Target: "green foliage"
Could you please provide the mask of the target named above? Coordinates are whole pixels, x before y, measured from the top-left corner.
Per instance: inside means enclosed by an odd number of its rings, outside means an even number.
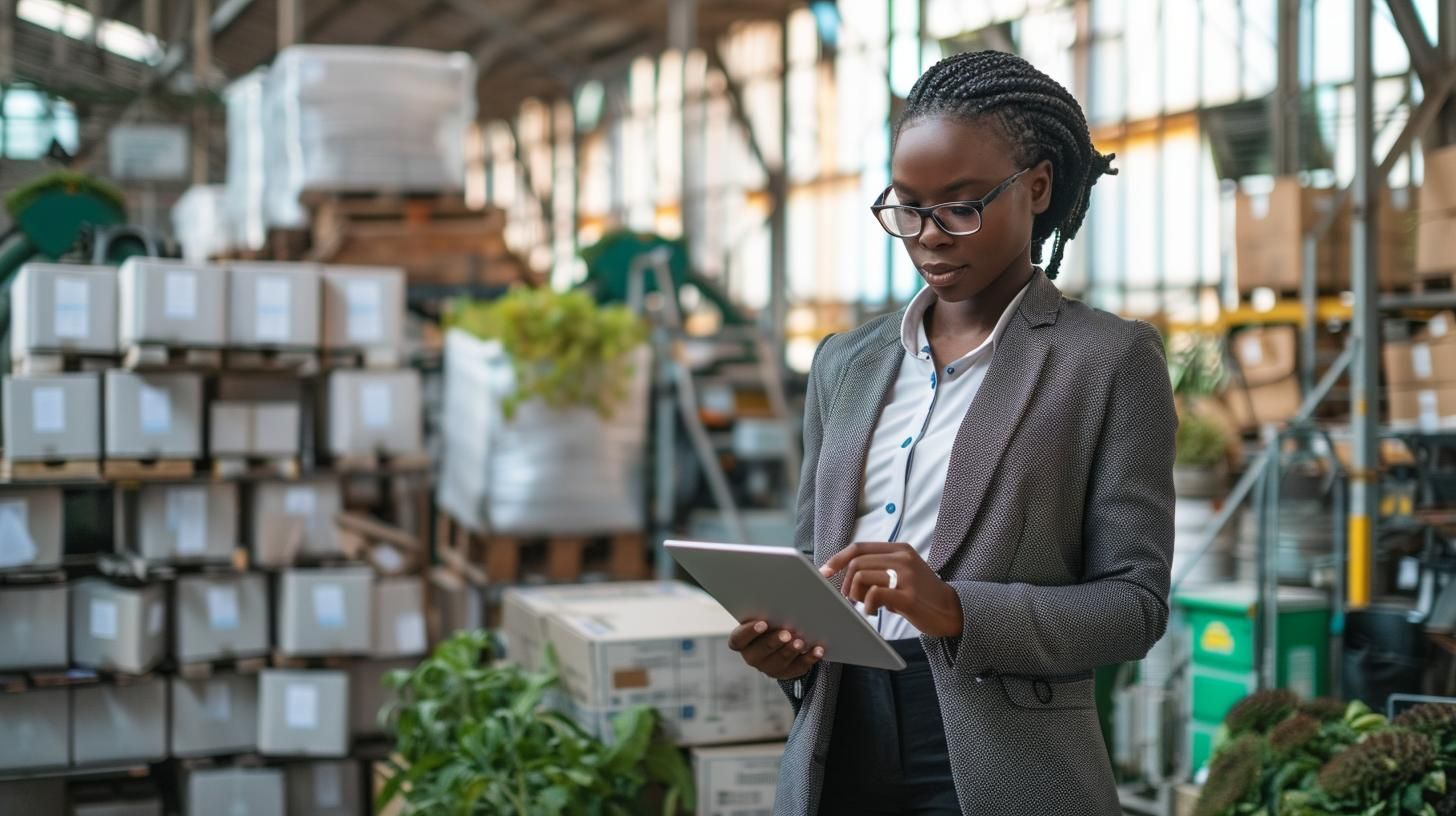
[[[1299,703],[1299,711],[1312,717],[1322,722],[1331,722],[1341,720],[1347,709],[1347,704],[1343,701],[1330,697],[1319,697]]]
[[[691,775],[679,750],[658,735],[656,711],[645,707],[632,708],[615,719],[616,741],[609,747],[584,732],[576,723],[543,705],[545,694],[558,682],[553,660],[547,672],[528,672],[516,666],[490,664],[489,634],[467,631],[440,644],[431,656],[413,670],[391,673],[386,682],[399,691],[400,700],[389,715],[396,744],[395,774],[378,797],[379,808],[400,797],[418,814],[462,816],[624,816],[645,812],[649,782],[667,790],[662,813],[691,812],[694,800]]]
[[[633,373],[629,353],[647,340],[646,324],[625,307],[602,307],[585,291],[557,292],[549,288],[517,288],[495,301],[456,301],[446,313],[446,326],[461,329],[483,339],[499,341],[512,362],[517,382],[517,392],[507,398],[502,407],[507,419],[526,401],[538,398],[554,409],[586,404],[605,416],[625,394]]]
[[[1227,714],[1224,721],[1232,737],[1251,732],[1263,735],[1296,710],[1298,698],[1295,693],[1285,689],[1269,689],[1253,693],[1236,703]]]
[[[1189,399],[1208,396],[1217,393],[1225,377],[1219,343],[1216,337],[1209,335],[1186,335],[1176,341],[1170,339],[1166,349],[1166,354],[1173,392],[1178,398]]]
[[[14,218],[42,196],[55,192],[87,192],[103,200],[121,214],[125,212],[125,197],[115,188],[104,182],[81,173],[70,171],[56,171],[16,188],[5,199],[6,211]]]
[[[1226,745],[1213,757],[1208,780],[1200,797],[1194,816],[1218,816],[1222,814],[1251,812],[1258,802],[1261,770],[1266,755],[1264,741],[1254,734],[1244,734]]]
[[[1225,459],[1227,442],[1223,427],[1214,421],[1192,414],[1186,414],[1180,418],[1175,441],[1175,465],[1183,466],[1209,467],[1217,464]]]
[[[1429,703],[1415,706],[1403,712],[1392,721],[1392,725],[1404,728],[1441,739],[1456,736],[1456,704]]]
[[[1348,809],[1370,808],[1384,802],[1393,804],[1388,813],[1408,812],[1421,813],[1424,806],[1425,775],[1434,768],[1436,753],[1430,738],[1413,732],[1393,729],[1371,733],[1336,756],[1321,769],[1318,778],[1319,789],[1325,804]],[[1405,807],[1407,798],[1417,806],[1412,812]],[[1414,787],[1407,786],[1407,782],[1415,782]],[[1444,775],[1439,784],[1444,787]]]

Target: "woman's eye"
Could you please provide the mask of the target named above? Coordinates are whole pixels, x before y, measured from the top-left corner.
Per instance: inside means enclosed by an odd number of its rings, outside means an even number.
[[[947,208],[947,209],[950,214],[955,217],[968,217],[975,212],[975,208],[967,206],[955,206]]]

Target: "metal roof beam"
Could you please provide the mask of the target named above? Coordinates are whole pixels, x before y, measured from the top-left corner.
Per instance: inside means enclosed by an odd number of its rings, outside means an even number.
[[[1423,85],[1429,87],[1436,84],[1442,69],[1442,59],[1422,25],[1419,15],[1411,0],[1386,0],[1396,27],[1408,49],[1411,63]]]
[[[506,42],[511,50],[542,68],[564,87],[570,90],[577,82],[582,69],[573,59],[561,54],[528,30],[478,0],[447,0],[451,5],[474,18],[486,29]]]

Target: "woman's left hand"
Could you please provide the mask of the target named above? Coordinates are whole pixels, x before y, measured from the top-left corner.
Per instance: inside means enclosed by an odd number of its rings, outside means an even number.
[[[826,578],[844,570],[841,592],[852,600],[864,603],[866,612],[873,615],[883,608],[901,615],[923,634],[933,637],[954,637],[962,634],[963,615],[958,594],[930,568],[911,545],[903,543],[858,542],[831,557],[820,570]],[[890,569],[896,572],[895,588],[891,590]]]

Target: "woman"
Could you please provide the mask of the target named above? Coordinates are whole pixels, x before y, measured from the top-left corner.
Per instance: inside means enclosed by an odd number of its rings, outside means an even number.
[[[1172,459],[1176,421],[1160,338],[1155,330],[1062,298],[1052,280],[1085,215],[1092,187],[1111,162],[1092,148],[1083,112],[1067,90],[1014,55],[980,51],[935,64],[915,85],[894,131],[891,185],[872,208],[882,227],[902,240],[926,285],[906,309],[823,342],[810,372],[804,427],[805,456],[795,543],[868,614],[910,666],[901,673],[836,664],[832,651],[759,621],[743,622],[730,641],[749,664],[782,681],[797,713],[784,756],[775,808],[777,814],[1121,814],[1095,710],[1092,669],[1142,657],[1165,631],[1173,525]],[[1035,266],[1049,237],[1053,248],[1044,271]]]

